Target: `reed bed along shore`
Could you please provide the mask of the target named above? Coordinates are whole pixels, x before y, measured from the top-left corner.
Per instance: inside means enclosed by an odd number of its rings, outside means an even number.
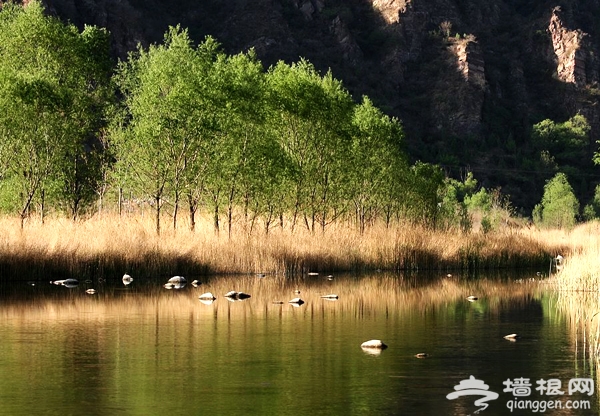
[[[554,283],[557,288],[563,291],[579,291],[600,292],[600,222],[593,222],[576,229],[571,233],[570,238],[573,242],[570,244],[571,248],[569,255],[565,257],[561,272],[554,276]]]
[[[216,233],[209,218],[199,218],[194,232],[182,221],[176,231],[165,224],[160,235],[156,234],[153,219],[150,215],[104,215],[78,221],[60,218],[46,219],[44,223],[30,219],[22,229],[18,218],[0,218],[0,276],[11,279],[60,278],[88,278],[124,272],[156,276],[180,274],[187,275],[265,273],[287,276],[313,271],[424,270],[465,270],[472,271],[500,268],[540,267],[557,254],[572,250],[571,242],[564,232],[551,233],[527,229],[507,229],[485,234],[477,232],[463,233],[454,230],[446,232],[425,229],[417,226],[398,224],[389,227],[379,224],[368,228],[363,234],[347,224],[334,224],[321,231],[310,232],[304,227],[298,227],[292,232],[289,227],[273,227],[267,234],[257,226],[251,234],[242,225],[234,224],[231,235],[226,229]]]
[[[564,259],[563,264],[559,265],[560,271],[554,274],[547,282],[558,292],[557,307],[565,313],[573,342],[577,350],[577,354],[587,358],[596,365],[600,364],[600,223],[592,222],[582,226],[578,227],[569,234],[571,251]]]

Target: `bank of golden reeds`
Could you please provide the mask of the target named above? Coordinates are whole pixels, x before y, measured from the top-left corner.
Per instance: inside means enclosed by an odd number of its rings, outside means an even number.
[[[554,274],[553,278],[549,281],[558,292],[558,298],[557,305],[567,316],[570,332],[579,354],[586,355],[592,360],[600,360],[600,222],[591,222],[573,230],[569,235],[571,250],[569,254],[564,256],[563,264],[558,266],[561,270]]]
[[[176,232],[164,222],[162,233],[158,236],[151,216],[112,216],[108,215],[75,222],[67,219],[47,219],[44,224],[31,219],[21,230],[19,219],[0,218],[0,276],[15,278],[41,278],[90,277],[123,272],[152,275],[184,274],[188,275],[262,272],[281,275],[297,274],[310,271],[413,270],[477,270],[500,268],[539,267],[557,253],[568,250],[568,242],[561,238],[547,238],[543,233],[526,229],[501,231],[485,234],[479,233],[441,232],[408,225],[389,227],[374,225],[361,234],[349,225],[330,225],[325,232],[309,232],[303,227],[297,227],[292,234],[289,228],[272,228],[268,235],[258,227],[250,235],[241,225],[235,224],[231,236],[224,230],[215,234],[210,219],[200,219],[193,233],[182,222]]]

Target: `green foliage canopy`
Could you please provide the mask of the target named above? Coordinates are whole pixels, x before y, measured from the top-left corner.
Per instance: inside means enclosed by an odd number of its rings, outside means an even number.
[[[32,1],[25,8],[8,2],[0,12],[0,143],[1,174],[5,175],[1,190],[3,203],[17,209],[23,220],[36,199],[43,205],[45,197],[68,207],[73,217],[77,216],[82,205],[92,200],[95,194],[98,150],[94,137],[103,124],[103,110],[110,100],[109,82],[111,69],[108,51],[108,34],[103,30],[89,26],[80,34],[73,25],[65,25],[57,19],[45,16],[42,5],[37,1]]]
[[[533,215],[534,222],[538,225],[543,227],[562,228],[571,228],[575,225],[579,210],[579,203],[568,180],[567,175],[563,173],[558,173],[548,182],[544,188],[544,194],[541,202],[534,208]]]

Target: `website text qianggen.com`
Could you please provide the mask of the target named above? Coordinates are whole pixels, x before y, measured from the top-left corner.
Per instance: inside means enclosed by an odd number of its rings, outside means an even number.
[[[516,410],[529,410],[533,412],[538,412],[542,413],[548,410],[572,409],[577,410],[591,410],[591,404],[589,400],[568,400],[564,401],[558,400],[526,400],[514,398],[506,403],[507,408],[512,412]]]

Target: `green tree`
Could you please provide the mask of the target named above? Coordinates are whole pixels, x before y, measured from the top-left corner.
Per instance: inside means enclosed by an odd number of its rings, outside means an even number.
[[[354,108],[352,123],[352,142],[346,167],[348,188],[346,192],[352,202],[360,232],[364,232],[367,221],[384,212],[387,206],[386,225],[390,222],[392,202],[403,198],[402,191],[406,191],[406,187],[402,186],[408,173],[408,164],[405,156],[400,149],[403,133],[402,127],[398,121],[385,115],[373,105],[372,101],[367,97],[363,97],[362,103]]]
[[[594,195],[592,199],[584,208],[583,216],[585,220],[589,221],[591,220],[600,218],[600,185],[597,185],[595,189]]]
[[[295,184],[288,197],[292,206],[292,230],[299,215],[303,216],[306,227],[314,232],[317,222],[323,231],[327,223],[341,214],[340,204],[344,173],[343,165],[347,159],[349,141],[348,128],[351,122],[353,103],[351,97],[339,81],[334,79],[330,72],[321,77],[312,64],[304,60],[290,65],[280,62],[268,72],[268,99],[271,110],[269,119],[270,129],[276,136],[281,146],[294,166],[292,171],[296,172]]]
[[[256,183],[258,177],[263,178],[263,170],[259,163],[263,161],[261,153],[269,143],[269,137],[263,133],[262,127],[265,115],[265,84],[263,68],[252,50],[246,54],[242,53],[233,56],[219,55],[213,65],[215,83],[213,90],[217,98],[214,109],[217,129],[215,134],[213,147],[210,152],[209,169],[206,184],[208,202],[213,205],[215,231],[219,231],[219,209],[221,202],[227,206],[228,235],[231,235],[234,205],[239,204],[247,204],[250,197],[250,183]]]
[[[545,184],[543,198],[539,204],[535,206],[532,216],[537,225],[549,228],[570,228],[575,225],[577,216],[579,211],[579,203],[568,181],[566,174],[562,173],[558,173],[549,181]]]
[[[590,160],[593,156],[593,149],[589,134],[590,126],[585,117],[581,114],[577,114],[564,122],[558,123],[548,119],[534,125],[531,133],[533,148],[539,155],[539,159],[533,163],[532,170],[535,170],[539,182],[549,179],[559,171],[567,173],[571,179],[576,195],[582,195],[588,192],[588,185],[584,178],[584,172],[590,168]]]
[[[404,196],[401,200],[400,198],[403,215],[406,219],[433,229],[443,228],[445,225],[445,209],[443,206],[443,193],[445,189],[445,174],[439,166],[421,162],[417,162],[411,168],[406,181],[408,186]]]
[[[121,62],[115,80],[124,95],[125,110],[112,132],[112,142],[115,146],[123,182],[132,187],[136,193],[150,199],[155,211],[156,231],[160,234],[161,224],[161,210],[169,198],[173,208],[173,223],[175,228],[182,193],[187,192],[189,199],[199,184],[194,182],[201,174],[206,164],[205,151],[207,147],[204,138],[213,136],[207,130],[213,131],[215,122],[210,106],[205,106],[206,92],[203,75],[210,75],[210,66],[215,57],[218,46],[210,37],[199,49],[194,49],[186,31],[173,26],[165,33],[164,45],[153,45],[146,51],[139,47],[136,54],[131,54],[126,62]],[[192,217],[195,212],[195,208],[190,208]],[[190,200],[191,207],[198,203]]]
[[[65,25],[56,18],[45,16],[43,7],[39,1],[33,1],[24,6],[6,3],[0,12],[0,130],[2,168],[6,177],[2,185],[4,197],[10,199],[24,221],[36,199],[43,205],[47,198],[67,207],[74,218],[78,215],[81,206],[93,200],[97,183],[96,155],[103,151],[96,138],[103,123],[103,112],[109,96],[110,59],[108,53],[108,34],[102,29],[88,27],[80,34],[74,25]]]

